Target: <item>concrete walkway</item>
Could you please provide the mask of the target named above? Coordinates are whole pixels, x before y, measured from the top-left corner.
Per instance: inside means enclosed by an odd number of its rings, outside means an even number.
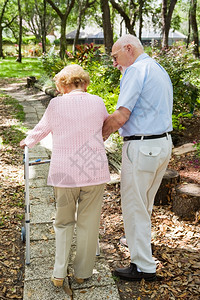
[[[31,263],[25,267],[24,300],[66,300],[70,299],[77,300],[84,300],[88,299],[95,300],[116,300],[120,299],[117,288],[113,279],[108,265],[102,253],[96,259],[94,271],[92,278],[82,284],[77,284],[74,280],[72,274],[72,265],[75,252],[75,240],[74,240],[70,258],[69,269],[69,275],[65,281],[64,287],[60,289],[54,287],[50,280],[53,271],[55,248],[55,237],[52,224],[55,212],[55,204],[53,188],[46,185],[46,181],[48,172],[49,164],[42,164],[29,167],[30,202],[31,208],[30,218],[31,240],[30,251],[31,259]],[[45,109],[40,100],[47,97],[42,91],[34,95],[27,89],[22,88],[25,84],[12,84],[1,90],[7,94],[18,100],[23,107],[26,114],[26,118],[24,124],[28,129],[32,129],[38,122],[44,113]],[[49,135],[46,139],[29,151],[29,159],[32,160],[40,158],[43,160],[50,158],[51,150],[51,139]]]

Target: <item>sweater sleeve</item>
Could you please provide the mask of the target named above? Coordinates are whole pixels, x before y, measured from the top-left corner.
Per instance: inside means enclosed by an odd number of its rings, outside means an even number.
[[[25,139],[25,142],[28,147],[31,148],[36,144],[42,140],[44,138],[52,131],[51,128],[51,120],[52,108],[51,103],[50,103],[45,112],[43,116],[37,125],[33,128]]]

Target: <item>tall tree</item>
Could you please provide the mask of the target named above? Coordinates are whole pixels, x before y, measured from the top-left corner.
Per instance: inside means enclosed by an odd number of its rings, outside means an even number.
[[[16,61],[21,63],[22,61],[22,53],[21,49],[22,45],[22,15],[21,4],[21,0],[18,0],[18,7],[19,23],[19,32],[18,47],[18,57]]]
[[[95,3],[95,0],[90,2],[89,0],[78,0],[78,10],[77,27],[76,34],[74,39],[73,48],[74,50],[76,45],[77,45],[79,36],[82,23],[82,20],[85,15],[86,10],[90,7]]]
[[[34,0],[27,2],[26,0],[24,3],[24,18],[26,26],[26,29],[31,32],[35,35],[37,41],[40,42],[42,41],[42,45],[43,51],[44,53],[46,50],[46,36],[48,32],[51,32],[55,25],[58,18],[57,15],[50,5],[47,5],[47,0]]]
[[[12,11],[12,18],[10,13],[8,17],[6,17],[7,7],[8,9],[8,2],[11,0],[5,0],[1,3],[0,4],[0,57],[4,58],[3,49],[3,40],[2,36],[3,32],[4,29],[9,27],[10,25],[17,16],[17,14],[14,14],[14,16]]]
[[[190,3],[190,13],[189,18],[192,31],[192,42],[193,40],[195,45],[194,50],[194,54],[196,58],[199,58],[199,45],[198,28],[196,15],[197,7],[197,0],[191,0]]]
[[[133,1],[129,1],[128,0],[129,4],[125,1],[121,2],[121,1],[116,2],[115,0],[110,0],[111,3],[114,9],[116,9],[121,16],[123,18],[127,29],[130,34],[136,35],[135,31],[134,27],[135,28],[137,14],[136,13],[136,3]]]
[[[175,6],[177,2],[177,0],[162,0],[162,35],[163,33],[162,46],[164,48],[168,48],[168,41],[169,31],[171,26],[171,22],[172,16]]]
[[[60,56],[62,60],[64,57],[67,44],[66,43],[66,30],[67,20],[70,13],[75,3],[75,0],[68,0],[63,2],[67,2],[65,6],[62,2],[62,6],[60,3],[56,5],[52,0],[47,0],[47,1],[55,11],[59,17],[61,22],[61,27],[60,46]]]
[[[40,21],[41,30],[42,44],[42,49],[44,54],[46,51],[46,14],[47,10],[46,5],[46,0],[44,0],[42,1],[42,5],[41,10],[39,4],[38,6],[38,1],[36,0],[35,1],[36,10],[37,10]]]
[[[111,3],[113,7],[118,13],[122,18],[125,23],[126,28],[129,33],[135,35],[136,35],[136,26],[138,21],[139,27],[139,36],[138,36],[141,41],[143,23],[143,19],[150,14],[154,14],[153,13],[155,9],[153,2],[155,0],[145,0],[147,1],[141,0],[120,0],[116,1],[114,0],[110,0]]]
[[[113,30],[110,17],[110,9],[109,5],[108,0],[101,0],[100,4],[101,4],[102,17],[103,25],[104,38],[105,50],[107,54],[110,54],[112,48],[113,42]]]
[[[141,41],[142,35],[143,21],[143,10],[144,0],[139,0],[139,35],[138,37]]]

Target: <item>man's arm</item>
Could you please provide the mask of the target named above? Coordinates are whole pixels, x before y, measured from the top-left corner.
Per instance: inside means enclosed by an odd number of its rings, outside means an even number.
[[[129,118],[131,113],[127,108],[123,107],[119,107],[113,114],[109,115],[107,119],[105,121],[103,127],[103,139],[106,140],[110,135],[110,134],[114,132],[123,126]]]

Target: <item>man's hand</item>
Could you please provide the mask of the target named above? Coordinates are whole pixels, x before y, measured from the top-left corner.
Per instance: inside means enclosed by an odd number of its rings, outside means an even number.
[[[104,123],[102,132],[104,141],[110,136],[110,134],[114,132],[123,126],[129,118],[131,113],[127,108],[123,107],[119,107],[114,113],[108,116]]]
[[[26,144],[25,145],[25,140],[21,140],[23,141],[20,141],[20,146],[23,150],[25,148]]]

